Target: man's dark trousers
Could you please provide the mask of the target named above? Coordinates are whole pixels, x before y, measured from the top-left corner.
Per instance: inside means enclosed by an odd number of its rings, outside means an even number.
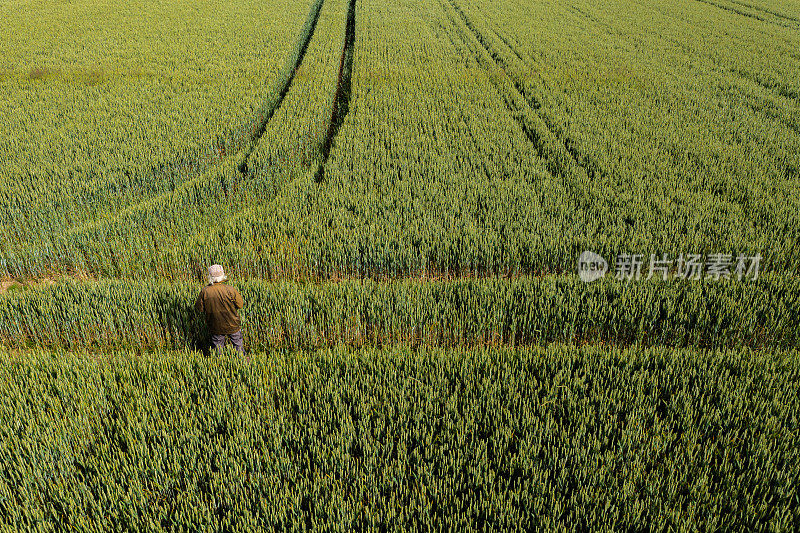
[[[212,334],[211,341],[212,348],[216,350],[218,354],[222,353],[223,348],[226,343],[227,337],[229,337],[236,350],[242,354],[244,353],[243,344],[243,338],[242,331],[240,330],[229,335],[221,334]]]

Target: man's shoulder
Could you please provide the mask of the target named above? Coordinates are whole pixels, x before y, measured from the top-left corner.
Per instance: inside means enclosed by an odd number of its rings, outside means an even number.
[[[239,291],[234,286],[226,284],[224,284],[224,287],[226,291],[234,295],[239,293]]]
[[[228,284],[223,282],[219,282],[212,285],[208,285],[201,290],[201,294],[204,291],[211,294],[215,295],[230,294],[238,294],[238,290],[234,287]]]
[[[218,296],[220,291],[219,292],[218,283],[213,285],[207,285],[202,288],[200,292],[200,297],[205,298]]]

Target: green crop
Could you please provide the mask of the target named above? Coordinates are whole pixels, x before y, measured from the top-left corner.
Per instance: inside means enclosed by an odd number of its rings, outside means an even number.
[[[0,429],[0,522],[21,529],[76,528],[83,531],[180,529],[297,530],[309,527],[331,531],[449,529],[463,531],[524,529],[688,531],[703,530],[791,531],[800,526],[798,495],[800,468],[797,458],[800,369],[797,351],[760,353],[751,351],[697,352],[688,350],[550,346],[546,349],[412,350],[327,350],[287,355],[261,354],[248,363],[230,357],[210,358],[191,352],[159,352],[142,356],[119,351],[100,356],[59,352],[0,352],[0,409],[4,423]]]
[[[649,282],[629,283],[606,280],[589,284],[567,277],[434,281],[347,281],[318,284],[309,283],[249,281],[237,284],[244,298],[243,326],[246,343],[253,350],[276,348],[306,349],[340,343],[355,345],[418,344],[445,346],[497,344],[519,345],[558,342],[714,347],[797,347],[800,330],[798,314],[790,310],[800,308],[800,283],[769,275],[754,282]],[[112,345],[152,349],[202,346],[208,339],[203,320],[192,307],[200,286],[162,282],[90,281],[46,285],[0,295],[0,341],[9,346],[54,346],[101,349]]]
[[[283,530],[800,531],[798,438],[800,315],[800,24],[796,0],[390,0],[209,0],[205,2],[0,0],[0,447],[0,529],[32,531]],[[615,281],[614,258],[622,254],[761,256],[759,279]],[[199,353],[210,333],[192,305],[210,264],[221,263],[246,300],[242,316],[247,355]],[[589,284],[575,276],[577,257],[588,249],[608,259],[612,274]]]
[[[240,277],[281,278],[364,276],[541,274],[571,272],[577,255],[588,248],[602,254],[761,253],[765,269],[797,275],[800,179],[797,95],[800,90],[797,19],[786,6],[720,1],[670,6],[647,0],[632,8],[618,0],[589,5],[547,1],[427,0],[359,1],[356,10],[350,104],[326,158],[319,153],[329,121],[345,31],[345,0],[314,1],[285,8],[259,4],[257,13],[282,13],[269,23],[269,37],[253,39],[228,18],[216,21],[218,51],[203,52],[225,66],[206,72],[214,88],[184,92],[176,103],[143,108],[135,130],[123,133],[111,113],[119,103],[107,101],[102,113],[66,106],[64,93],[81,102],[123,87],[146,95],[167,90],[163,76],[76,86],[46,72],[23,81],[29,75],[11,70],[0,82],[9,88],[0,153],[0,272],[13,277],[33,277],[81,271],[104,277],[125,277],[157,272],[172,279],[191,280],[211,261],[235,265]],[[175,37],[176,17],[193,18],[181,10],[159,22],[174,35],[152,50],[152,64],[168,67],[195,45],[201,30]],[[50,117],[70,112],[75,131],[48,128]],[[13,57],[36,64],[35,46],[27,42]],[[27,86],[49,104],[45,111],[32,111]],[[119,64],[136,40],[107,52]],[[218,137],[225,153],[201,158]],[[209,119],[172,117],[176,109],[213,117]],[[53,53],[71,57],[67,43],[55,40]],[[124,105],[139,110],[142,98],[129,97]],[[26,16],[6,6],[9,21]],[[240,9],[221,2],[227,18]],[[325,180],[315,181],[317,165],[323,165]]]
[[[148,0],[134,0],[111,4],[92,0],[75,4],[52,1],[33,3],[14,0],[0,5],[0,115],[0,247],[1,251],[35,248],[84,224],[101,224],[121,211],[167,194],[240,149],[249,140],[262,104],[274,92],[270,84],[278,75],[308,7],[307,2],[220,2],[172,5]]]

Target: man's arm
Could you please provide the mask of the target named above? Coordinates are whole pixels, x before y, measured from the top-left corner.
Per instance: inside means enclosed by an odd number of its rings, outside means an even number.
[[[234,289],[235,291],[235,304],[237,309],[242,309],[243,307],[243,299],[241,295],[238,290]]]
[[[195,303],[195,308],[197,312],[204,312],[204,306],[202,297],[203,295],[203,291],[201,290],[200,294],[199,294]]]

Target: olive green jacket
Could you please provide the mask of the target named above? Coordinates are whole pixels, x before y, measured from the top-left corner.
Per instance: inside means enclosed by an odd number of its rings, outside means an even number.
[[[243,306],[243,300],[237,289],[222,282],[207,286],[202,289],[195,303],[196,311],[205,313],[205,319],[211,333],[218,335],[227,335],[241,331],[241,322],[238,312]]]

